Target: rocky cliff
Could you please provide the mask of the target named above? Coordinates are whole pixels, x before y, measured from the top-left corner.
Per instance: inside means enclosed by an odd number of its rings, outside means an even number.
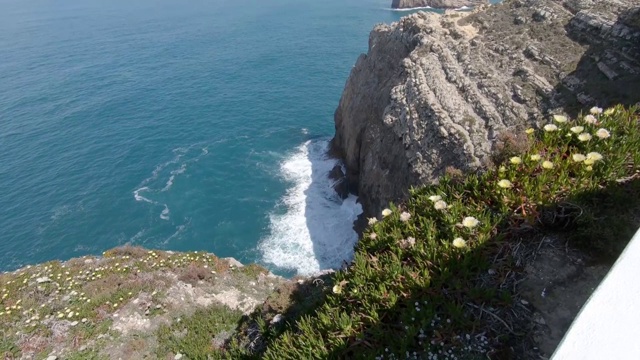
[[[424,7],[428,7],[442,9],[458,9],[458,8],[474,6],[485,3],[487,3],[487,0],[392,0],[392,8],[397,9],[407,9]]]
[[[472,171],[488,165],[499,134],[545,123],[550,114],[560,112],[574,113],[579,109],[595,105],[605,107],[615,103],[632,104],[640,100],[640,33],[638,4],[631,0],[510,0],[494,6],[481,6],[470,14],[450,13],[443,15],[421,12],[406,17],[394,24],[376,26],[370,36],[368,53],[360,56],[351,72],[335,115],[336,135],[332,142],[333,148],[345,161],[350,189],[357,189],[367,217],[377,213],[391,201],[400,201],[407,196],[410,186],[433,182],[450,166],[465,171]]]

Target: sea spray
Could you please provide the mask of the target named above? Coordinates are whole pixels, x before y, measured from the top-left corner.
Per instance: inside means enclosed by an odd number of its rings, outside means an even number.
[[[327,156],[328,140],[310,140],[300,146],[282,162],[280,167],[284,180],[291,184],[278,205],[269,215],[270,223],[270,234],[261,241],[259,248],[264,262],[302,275],[317,272],[321,270],[338,268],[345,262],[352,258],[353,250],[358,238],[352,224],[363,210],[354,195],[342,200],[333,189],[333,182],[328,175],[338,161]]]

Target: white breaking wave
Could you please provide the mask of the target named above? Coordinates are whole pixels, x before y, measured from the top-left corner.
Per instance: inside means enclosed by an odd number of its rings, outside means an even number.
[[[171,171],[170,173],[171,175],[169,179],[167,181],[164,188],[160,191],[164,192],[170,189],[173,184],[174,181],[176,176],[181,174],[185,172],[187,168],[186,163],[183,163],[179,169]]]
[[[270,234],[262,240],[259,246],[263,261],[284,269],[295,270],[300,275],[311,274],[322,270],[339,268],[346,261],[351,260],[358,237],[352,226],[362,209],[355,196],[350,196],[343,201],[332,188],[333,183],[328,174],[338,162],[326,156],[329,141],[307,141],[281,163],[281,170],[283,178],[292,185],[281,200],[281,205],[285,211],[277,208],[270,215]]]
[[[434,8],[427,6],[423,6],[425,7],[404,8],[386,8],[386,10],[389,10],[399,12],[415,11],[420,10],[430,10],[434,9]]]

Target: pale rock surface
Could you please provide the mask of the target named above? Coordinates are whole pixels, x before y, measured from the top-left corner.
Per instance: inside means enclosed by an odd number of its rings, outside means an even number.
[[[387,204],[405,199],[411,186],[435,182],[449,165],[464,171],[473,171],[489,164],[496,137],[503,131],[522,131],[527,127],[546,123],[552,114],[563,112],[574,116],[580,110],[596,105],[604,107],[617,103],[629,105],[640,100],[640,34],[638,9],[633,0],[572,0],[564,1],[542,0],[511,0],[497,5],[480,7],[470,13],[453,12],[443,15],[421,12],[410,15],[393,24],[376,26],[370,36],[368,53],[360,56],[351,72],[335,115],[336,133],[331,151],[344,159],[349,189],[357,189],[366,216],[378,215]]]

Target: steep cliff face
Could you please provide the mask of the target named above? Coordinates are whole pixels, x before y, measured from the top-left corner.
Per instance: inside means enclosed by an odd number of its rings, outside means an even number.
[[[488,3],[488,0],[392,0],[392,8],[397,9],[407,9],[423,7],[429,7],[441,9],[458,9],[458,8],[474,6],[481,4]]]
[[[606,106],[616,103],[632,104],[640,100],[640,30],[638,26],[638,11],[632,0],[602,1],[580,0],[559,1],[545,0],[511,0],[495,6],[484,6],[469,14],[412,14],[391,25],[379,25],[371,32],[368,53],[360,56],[351,72],[335,115],[336,132],[332,148],[344,158],[350,188],[357,188],[367,216],[377,214],[391,201],[399,201],[406,197],[411,186],[433,182],[450,166],[467,171],[480,168],[488,163],[497,136],[504,131],[522,130],[526,127],[544,123],[551,113],[576,111],[593,105]]]

